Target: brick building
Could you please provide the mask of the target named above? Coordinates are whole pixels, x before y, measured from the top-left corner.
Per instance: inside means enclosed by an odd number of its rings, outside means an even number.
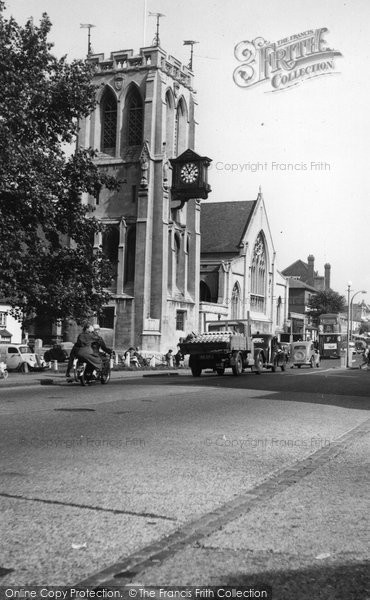
[[[289,281],[289,312],[291,325],[290,332],[293,339],[311,339],[316,340],[318,335],[318,325],[308,314],[308,305],[311,298],[317,291],[326,291],[330,290],[331,265],[327,262],[324,266],[324,275],[319,275],[314,266],[315,260],[314,256],[310,254],[307,259],[307,263],[299,259],[283,270],[282,273]]]

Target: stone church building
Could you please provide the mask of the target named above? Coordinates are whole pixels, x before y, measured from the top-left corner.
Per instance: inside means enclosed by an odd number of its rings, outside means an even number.
[[[276,267],[276,256],[263,198],[260,190],[256,200],[250,201],[220,202],[203,202],[201,210],[201,253],[200,276],[200,327],[204,332],[211,326],[213,321],[234,320],[250,322],[252,332],[281,334],[287,331],[288,305],[288,291],[287,282]]]
[[[94,205],[96,217],[106,225],[105,232],[95,240],[114,265],[115,275],[111,286],[112,300],[105,310],[101,324],[106,340],[120,351],[132,345],[148,351],[166,352],[169,347],[176,348],[179,338],[198,327],[200,231],[200,206],[197,200],[191,199],[180,209],[179,202],[170,201],[170,159],[179,155],[189,148],[193,150],[195,133],[193,73],[159,46],[140,49],[136,56],[131,49],[115,52],[106,60],[103,55],[90,55],[89,60],[95,67],[94,81],[97,87],[98,103],[95,110],[81,125],[78,145],[98,149],[97,165],[123,182],[118,192],[102,190],[98,200],[89,196],[83,200]]]
[[[205,329],[209,320],[246,319],[250,316],[255,331],[274,333],[283,331],[287,307],[287,290],[284,279],[277,271],[273,244],[261,192],[255,201],[217,203],[192,199],[182,203],[171,198],[172,171],[170,161],[195,145],[195,102],[192,71],[158,46],[144,47],[135,55],[131,49],[114,52],[106,59],[103,54],[89,55],[88,60],[94,67],[94,81],[97,91],[97,104],[94,112],[80,123],[78,147],[97,149],[97,166],[121,181],[119,191],[101,190],[98,198],[85,195],[82,200],[94,208],[94,214],[106,227],[94,240],[95,248],[101,248],[112,264],[114,273],[111,283],[111,300],[104,310],[100,323],[106,343],[120,352],[136,345],[143,351],[164,353],[170,348],[175,349],[179,339],[190,332]],[[63,338],[69,341],[76,340],[79,329],[71,324],[66,329],[62,323],[48,336],[38,335],[47,343]]]

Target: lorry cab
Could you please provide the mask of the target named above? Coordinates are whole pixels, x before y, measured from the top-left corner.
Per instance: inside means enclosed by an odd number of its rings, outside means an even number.
[[[253,348],[252,351],[255,357],[255,361],[260,363],[264,368],[269,369],[273,372],[275,372],[279,366],[283,372],[285,371],[288,360],[288,356],[285,350],[281,346],[276,337],[270,334],[259,334],[259,333],[252,336],[252,344]]]
[[[26,344],[0,344],[0,362],[2,361],[5,363],[8,370],[20,370],[24,371],[28,368],[35,369],[38,365],[37,357]]]

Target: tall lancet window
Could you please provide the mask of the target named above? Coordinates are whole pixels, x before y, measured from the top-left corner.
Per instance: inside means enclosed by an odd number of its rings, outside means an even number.
[[[101,151],[107,154],[115,155],[116,147],[117,123],[117,102],[114,93],[108,88],[106,88],[101,101],[101,121],[102,125],[101,130]]]
[[[128,94],[126,102],[127,104],[127,141],[128,145],[140,145],[143,140],[143,132],[144,116],[143,103],[139,92],[136,88],[132,87]]]
[[[232,291],[231,306],[231,319],[235,320],[239,318],[240,316],[240,308],[241,296],[240,287],[238,283],[235,283],[235,284]]]
[[[170,159],[174,154],[174,135],[175,137],[174,128],[175,119],[174,100],[171,91],[167,91],[166,96],[166,133],[165,138],[167,155]]]
[[[186,104],[183,98],[181,98],[177,106],[175,118],[175,124],[174,131],[175,135],[174,142],[175,154],[176,156],[180,154],[186,150],[187,146],[187,109]]]
[[[251,293],[251,310],[264,313],[266,304],[266,282],[267,278],[266,274],[267,270],[267,260],[266,249],[263,235],[260,233],[257,238],[254,246],[251,270],[251,285],[250,289]]]

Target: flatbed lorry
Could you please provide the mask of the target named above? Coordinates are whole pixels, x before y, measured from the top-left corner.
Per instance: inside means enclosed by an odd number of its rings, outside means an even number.
[[[216,371],[218,375],[223,375],[226,368],[231,368],[234,375],[239,376],[247,367],[257,374],[261,373],[263,366],[262,360],[259,358],[259,354],[255,355],[252,349],[251,337],[231,330],[202,333],[198,334],[194,333],[188,335],[180,344],[180,351],[184,354],[190,354],[189,365],[193,376],[197,377],[201,375],[202,370],[209,369]]]

